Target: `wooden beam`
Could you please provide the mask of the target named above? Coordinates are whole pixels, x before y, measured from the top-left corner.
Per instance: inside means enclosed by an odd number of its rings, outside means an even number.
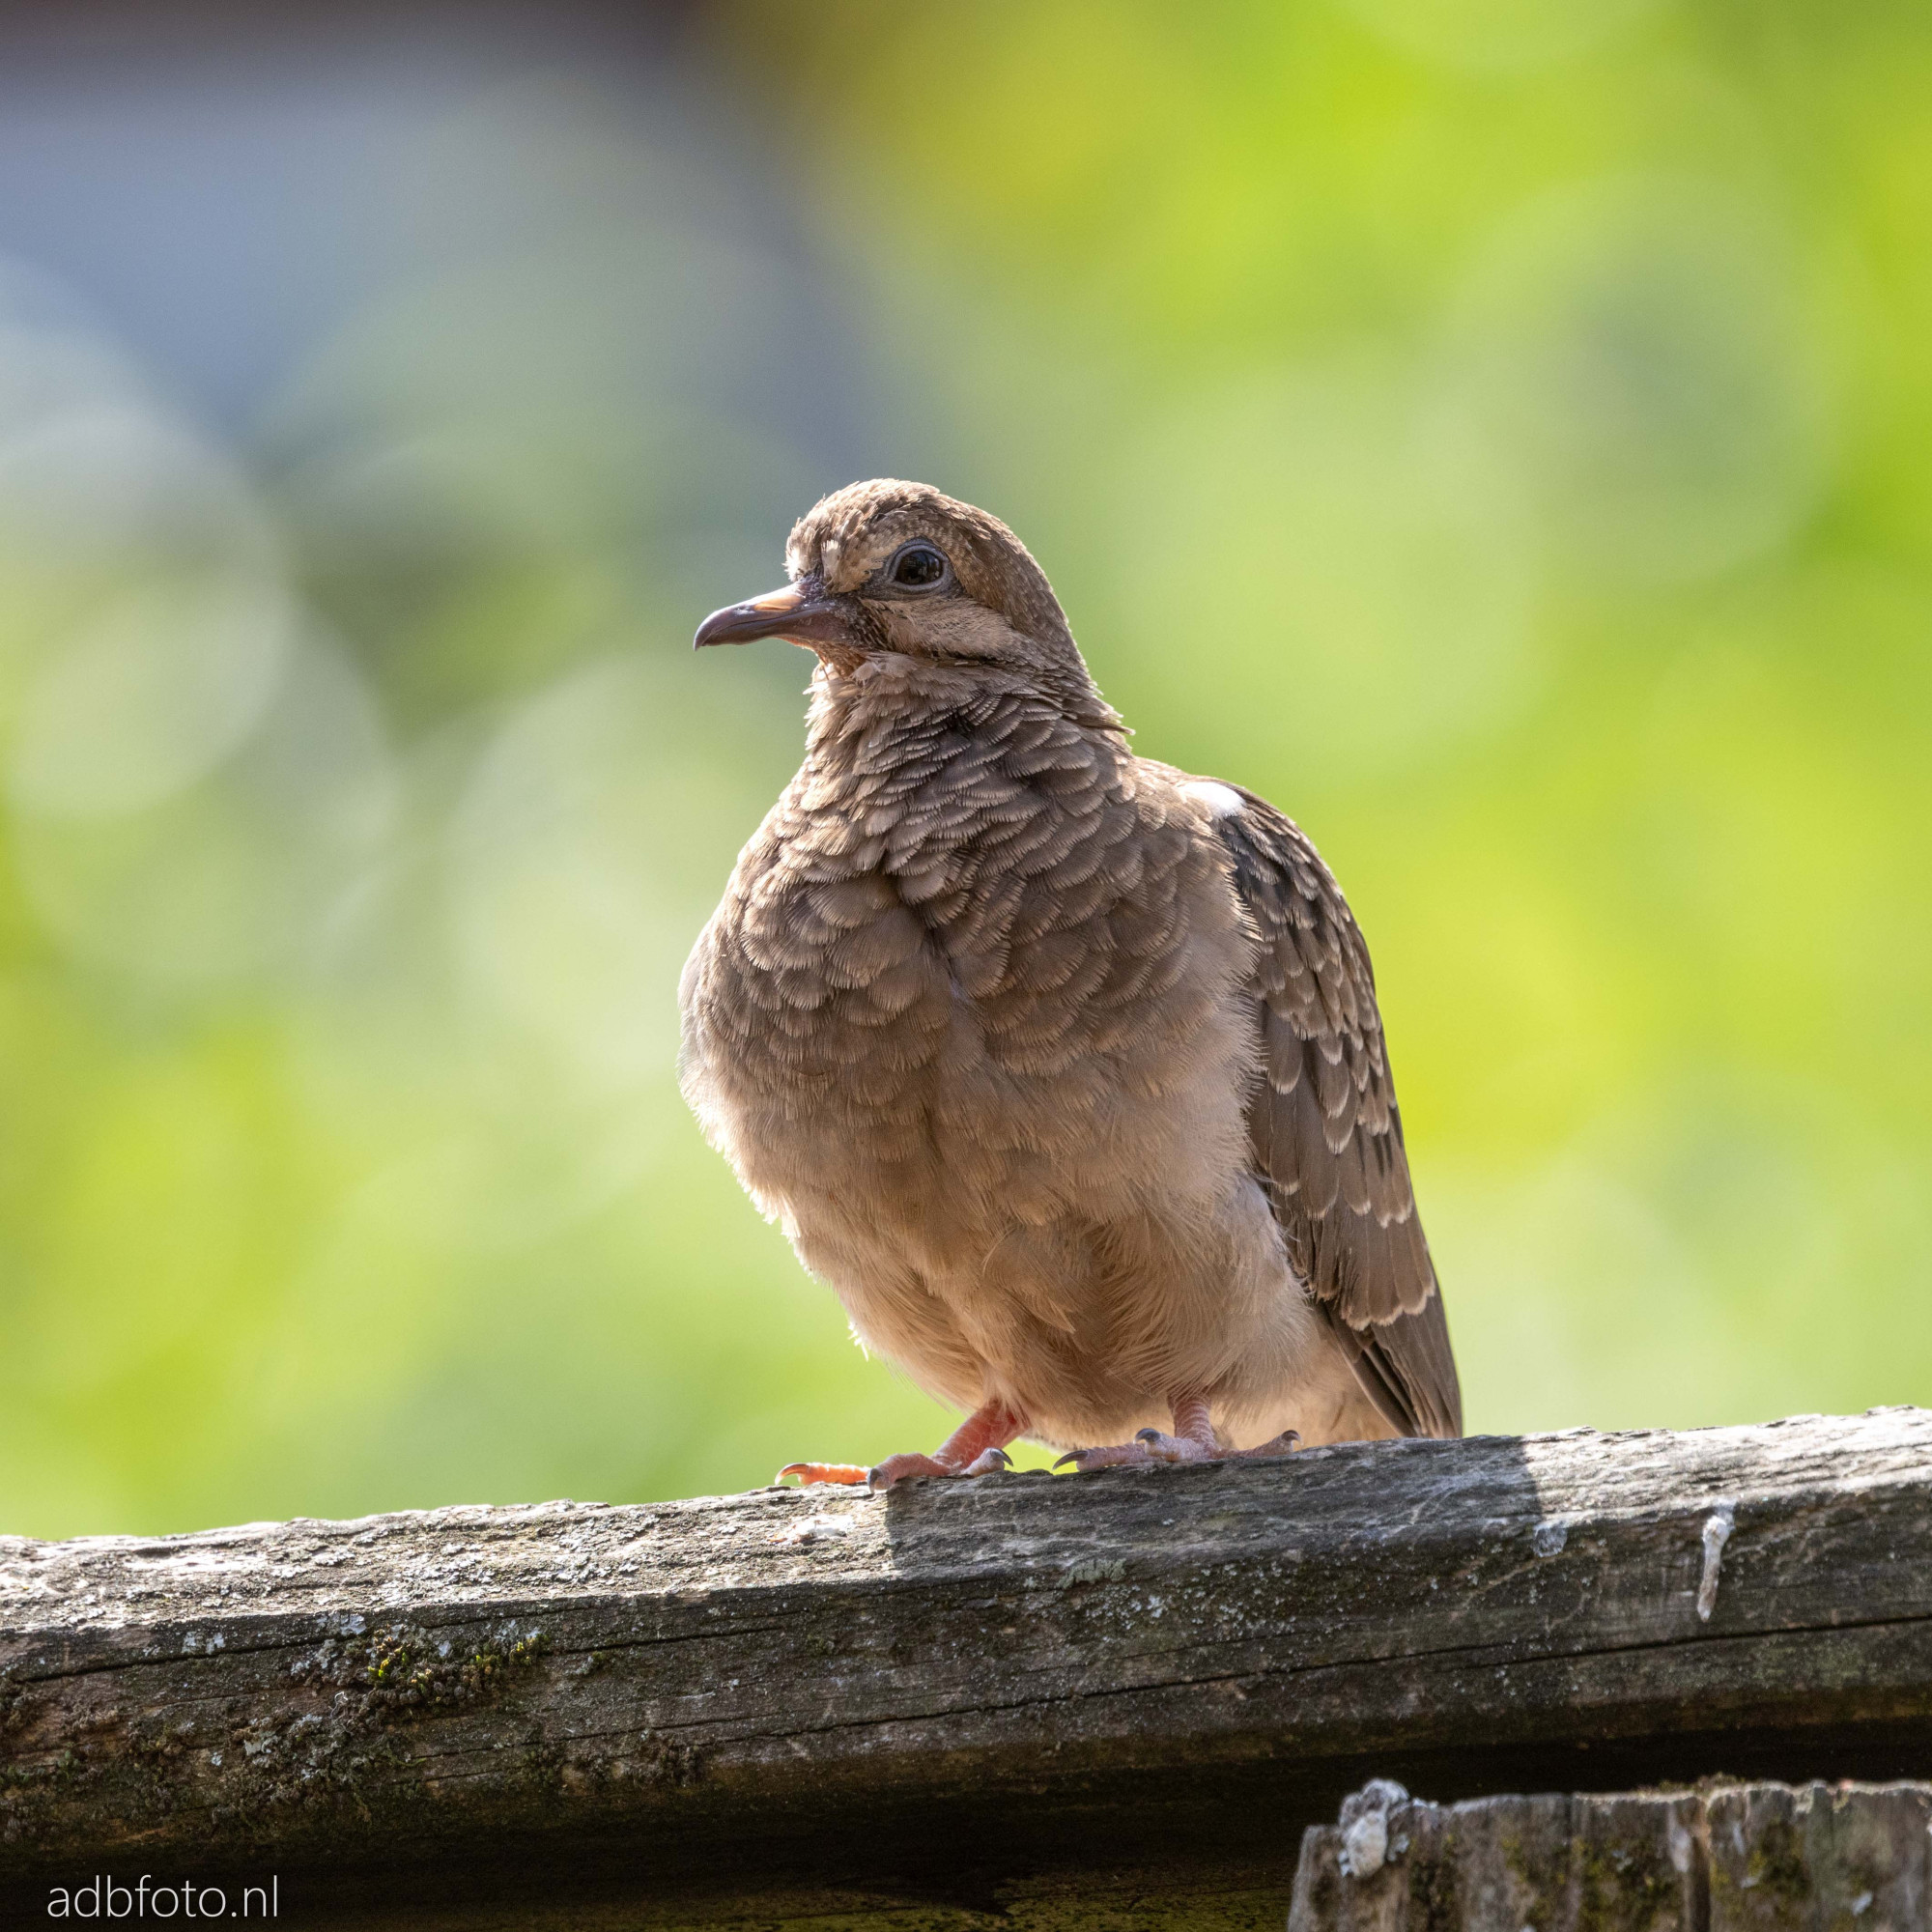
[[[1600,1932],[1626,1925],[1646,1932],[1809,1932],[1825,1927],[1920,1928],[1932,1921],[1932,1783],[1711,1784],[1690,1791],[1495,1797],[1446,1806],[1412,1800],[1398,1786],[1375,1782],[1344,1803],[1339,1825],[1314,1828],[1305,1836],[1288,1932],[1482,1932],[1533,1925],[1537,1932]]]
[[[1932,1700],[1932,1413],[1896,1409],[1748,1428],[1334,1446],[1267,1463],[923,1483],[881,1496],[821,1489],[639,1507],[566,1503],[270,1524],[176,1537],[0,1542],[0,1879],[24,1894],[93,1868],[278,1876],[318,1917],[453,1924],[574,1922],[601,1899],[629,1925],[842,1913],[850,1923],[971,1924],[983,1910],[1132,1894],[1143,1926],[1216,1898],[1222,1921],[1281,1924],[1302,1832],[1374,1774],[1446,1800],[1502,1790],[1600,1788],[1720,1772],[1793,1778],[1921,1773]]]

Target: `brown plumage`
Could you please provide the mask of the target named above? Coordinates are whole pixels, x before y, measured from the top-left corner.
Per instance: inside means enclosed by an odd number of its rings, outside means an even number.
[[[970,1418],[934,1456],[899,1455],[875,1468],[793,1464],[807,1480],[874,1480],[993,1468],[1018,1435],[1073,1449],[1080,1466],[1225,1454],[1236,1446],[1461,1431],[1460,1396],[1438,1292],[1413,1199],[1367,951],[1339,888],[1299,828],[1253,794],[1136,756],[1087,670],[1045,576],[1004,524],[923,485],[878,480],[827,497],[791,532],[790,587],[707,618],[699,644],[784,636],[816,651],[805,764],[745,849],[683,975],[683,1088],[704,1129],[810,1268],[838,1293],[858,1338]]]

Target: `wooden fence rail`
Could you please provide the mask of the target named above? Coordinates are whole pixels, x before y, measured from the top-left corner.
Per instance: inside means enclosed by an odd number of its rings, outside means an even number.
[[[271,1879],[289,1922],[462,1926],[788,1924],[920,1928],[1284,1924],[1303,1831],[1376,1775],[1445,1801],[1503,1791],[1572,1791],[1709,1776],[1896,1778],[1932,1770],[1932,1412],[1896,1409],[1748,1428],[1335,1446],[1273,1463],[922,1483],[888,1494],[775,1492],[637,1508],[567,1503],[248,1526],[189,1536],[0,1542],[0,1886],[43,1918],[49,1889],[103,1874],[238,1889]]]
[[[1673,1792],[1494,1797],[1445,1807],[1410,1799],[1400,1787],[1378,1779],[1345,1802],[1337,1826],[1311,1828],[1304,1843],[1287,1932],[1922,1932],[1932,1921],[1932,1783],[1783,1785],[1719,1782]]]

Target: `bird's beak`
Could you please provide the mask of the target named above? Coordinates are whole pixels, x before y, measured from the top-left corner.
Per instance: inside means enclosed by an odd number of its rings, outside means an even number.
[[[796,586],[788,586],[713,612],[697,627],[693,647],[741,643],[771,637],[781,638],[807,647],[853,642],[850,615],[840,598],[810,598]]]

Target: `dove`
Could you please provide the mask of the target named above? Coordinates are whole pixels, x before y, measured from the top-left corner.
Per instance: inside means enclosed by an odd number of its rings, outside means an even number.
[[[713,612],[696,633],[698,648],[781,639],[813,653],[804,763],[746,846],[681,978],[680,1086],[705,1135],[844,1311],[855,1339],[966,1419],[941,1446],[874,1463],[793,1463],[779,1477],[869,1485],[994,1472],[1020,1437],[1062,1449],[1075,1469],[1287,1455],[1299,1443],[1462,1433],[1461,1394],[1439,1289],[1416,1208],[1369,955],[1344,895],[1304,832],[1254,791],[1135,754],[1122,718],[1100,695],[1045,574],[1005,523],[923,484],[880,478],[826,496],[790,531],[785,587]]]

